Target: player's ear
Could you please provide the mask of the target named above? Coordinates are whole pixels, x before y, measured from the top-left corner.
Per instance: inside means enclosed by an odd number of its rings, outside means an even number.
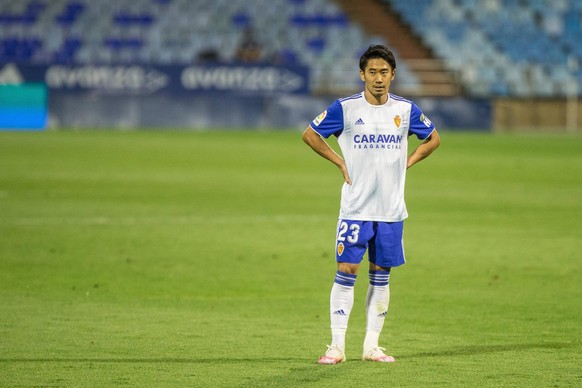
[[[365,78],[364,71],[360,70],[360,77],[362,81],[365,81]]]
[[[395,69],[393,70],[392,71],[391,81],[393,81],[395,77]]]

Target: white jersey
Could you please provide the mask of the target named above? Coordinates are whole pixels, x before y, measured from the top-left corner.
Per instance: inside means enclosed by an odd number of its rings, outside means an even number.
[[[414,103],[389,93],[387,102],[382,105],[373,105],[367,102],[363,93],[337,100],[325,111],[312,121],[311,126],[322,137],[336,136],[347,166],[352,185],[345,183],[342,188],[340,214],[341,219],[369,221],[396,222],[404,220],[408,215],[404,199],[405,178],[408,153],[408,136],[415,134],[421,140],[427,139],[436,128]]]

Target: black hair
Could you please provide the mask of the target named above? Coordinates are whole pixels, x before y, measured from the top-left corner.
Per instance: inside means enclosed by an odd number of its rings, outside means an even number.
[[[361,71],[365,71],[367,65],[369,60],[378,58],[383,59],[388,63],[392,70],[396,70],[396,63],[394,55],[386,46],[382,45],[370,45],[360,58],[359,66]]]

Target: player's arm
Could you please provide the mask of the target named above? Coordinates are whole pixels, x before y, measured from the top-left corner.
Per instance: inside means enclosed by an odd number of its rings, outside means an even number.
[[[324,139],[309,125],[304,132],[302,137],[305,143],[311,147],[314,151],[324,158],[328,160],[337,166],[340,170],[344,178],[345,182],[351,185],[351,182],[344,159],[334,151]]]
[[[440,137],[436,129],[434,129],[429,137],[422,143],[409,155],[407,163],[407,168],[409,168],[427,157],[440,145]]]

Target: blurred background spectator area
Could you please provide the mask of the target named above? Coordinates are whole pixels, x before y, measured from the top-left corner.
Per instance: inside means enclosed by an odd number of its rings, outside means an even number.
[[[370,44],[385,44],[393,50],[397,60],[397,73],[390,91],[406,97],[429,99],[421,101],[431,115],[447,127],[526,128],[568,127],[574,133],[582,120],[579,97],[582,93],[582,0],[182,0],[0,0],[0,83],[40,82],[26,77],[27,68],[50,69],[60,65],[81,73],[95,65],[106,69],[138,67],[165,89],[165,69],[170,67],[186,69],[191,66],[276,66],[306,70],[304,96],[266,95],[252,103],[246,96],[241,96],[232,107],[238,106],[241,114],[217,115],[205,108],[211,97],[205,94],[145,95],[120,96],[114,103],[95,90],[71,91],[48,85],[49,126],[112,126],[117,127],[164,126],[230,126],[263,127],[300,125],[317,113],[313,109],[323,103],[314,99],[349,95],[361,91],[362,85],[358,72],[358,58]],[[470,122],[456,118],[478,116]],[[120,112],[111,116],[112,108]],[[150,114],[150,106],[158,110]]]
[[[582,1],[570,0],[365,0],[356,2],[344,0],[22,0],[0,0],[0,63],[37,64],[189,64],[208,59],[229,62],[237,61],[237,51],[247,31],[252,31],[261,51],[256,61],[275,63],[298,63],[311,68],[311,89],[315,92],[340,92],[358,89],[357,59],[364,48],[373,43],[384,43],[393,48],[398,60],[397,85],[408,95],[527,96],[553,97],[566,95],[573,80],[581,81],[582,73],[576,63],[582,60]],[[419,45],[421,53],[413,51]]]

